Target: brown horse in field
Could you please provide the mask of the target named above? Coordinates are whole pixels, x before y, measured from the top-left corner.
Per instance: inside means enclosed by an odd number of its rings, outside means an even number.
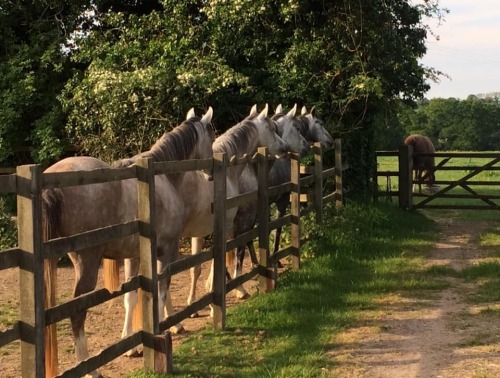
[[[419,189],[419,193],[422,193],[421,187],[423,181],[425,183],[431,192],[435,181],[434,166],[435,168],[435,160],[434,156],[423,156],[420,154],[434,154],[435,150],[434,146],[429,137],[416,134],[408,136],[404,141],[404,144],[409,145],[413,147],[413,159],[414,181],[418,181]]]

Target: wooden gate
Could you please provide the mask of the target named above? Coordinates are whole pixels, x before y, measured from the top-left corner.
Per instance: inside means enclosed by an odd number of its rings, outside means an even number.
[[[434,171],[436,178],[435,185],[430,191],[426,188],[420,192],[414,186],[419,183],[413,180],[413,148],[403,144],[398,151],[377,152],[377,157],[388,156],[394,156],[397,161],[397,170],[377,170],[376,177],[377,183],[376,198],[398,196],[399,206],[410,209],[447,209],[470,210],[500,210],[500,152],[437,152],[433,154],[419,154],[423,156],[434,156],[436,162]],[[397,190],[393,190],[393,185],[386,184],[386,190],[380,190],[382,180],[391,184],[391,177],[397,177]]]

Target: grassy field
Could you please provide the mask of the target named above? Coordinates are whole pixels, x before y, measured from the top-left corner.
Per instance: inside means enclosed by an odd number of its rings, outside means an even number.
[[[462,169],[450,170],[438,170],[436,173],[436,180],[440,188],[444,188],[447,184],[438,182],[449,181],[457,181],[473,171],[473,167],[480,167],[491,161],[491,158],[467,158],[453,157],[443,167],[459,167]],[[468,184],[469,188],[481,195],[487,195],[500,196],[500,185],[496,185],[500,180],[500,170],[486,170],[470,178],[468,182],[473,181],[480,181],[485,184],[479,185]],[[486,205],[483,201],[476,199],[440,198],[432,201],[432,204],[441,205]],[[398,172],[398,164],[397,157],[380,157],[377,159],[379,172],[389,171]],[[385,177],[378,177],[379,191],[386,191],[388,186],[393,191],[398,191],[399,183],[397,177],[391,177],[389,183]],[[471,194],[465,189],[459,186],[450,190],[447,194]],[[495,212],[485,211],[484,216],[490,219],[496,218]],[[444,159],[438,156],[436,159],[436,167]],[[493,202],[500,206],[500,200],[494,199]],[[414,203],[418,203],[422,198],[414,198]],[[499,168],[500,163],[493,166]],[[468,216],[469,213],[465,212],[464,216]],[[450,213],[446,210],[443,214]],[[396,196],[392,200],[397,201]],[[471,167],[469,170],[465,167]],[[487,184],[491,181],[491,185]]]
[[[449,267],[425,267],[425,251],[436,241],[435,223],[422,212],[408,212],[384,202],[375,205],[371,204],[349,203],[340,213],[330,209],[323,227],[314,227],[311,222],[306,226],[313,240],[307,244],[305,253],[307,257],[301,270],[297,272],[288,272],[280,277],[279,286],[275,292],[255,297],[247,302],[230,309],[227,320],[227,329],[223,331],[206,330],[200,334],[194,335],[174,351],[175,377],[317,377],[328,376],[333,364],[325,355],[335,335],[360,321],[363,312],[377,308],[379,299],[392,293],[409,298],[431,298],[449,285],[443,278],[459,274]],[[475,268],[462,273],[472,280],[489,280],[484,293],[478,293],[478,300],[499,301],[499,259],[486,266]],[[494,250],[500,243],[500,234],[494,230],[483,239]],[[156,375],[136,372],[129,377],[152,377]],[[474,212],[480,219],[485,212]]]

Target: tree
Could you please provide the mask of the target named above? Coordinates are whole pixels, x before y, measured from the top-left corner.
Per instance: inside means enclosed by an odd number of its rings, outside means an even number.
[[[23,2],[6,0],[0,7],[0,31],[1,35],[0,64],[0,162],[11,165],[21,163],[33,159],[39,162],[47,162],[60,156],[65,146],[65,138],[63,132],[65,117],[57,97],[71,73],[71,66],[65,53],[61,47],[78,24],[78,16],[86,7],[85,2],[79,1],[68,2],[63,0]],[[32,157],[21,157],[18,152],[31,147]]]
[[[10,119],[2,126],[2,160],[26,140],[38,145],[35,158],[44,161],[56,156],[67,141],[83,152],[108,161],[149,148],[150,143],[180,120],[190,107],[205,108],[210,104],[215,110],[214,123],[221,132],[247,115],[252,104],[315,106],[333,133],[343,138],[346,157],[351,167],[347,174],[346,183],[352,191],[369,191],[374,164],[375,136],[382,131],[399,132],[394,115],[400,101],[411,104],[429,89],[426,79],[431,72],[417,62],[425,53],[425,39],[429,30],[424,19],[442,15],[437,0],[427,0],[418,5],[408,0],[371,1],[335,0],[318,1],[306,0],[190,0],[122,1],[114,0],[69,2],[54,0],[18,6],[10,2],[0,10],[2,19],[17,20],[5,25],[7,54],[1,57],[0,66],[13,85],[4,80],[0,86],[0,100],[4,105],[0,119]],[[23,130],[17,141],[13,130]],[[28,14],[25,22],[18,21]]]

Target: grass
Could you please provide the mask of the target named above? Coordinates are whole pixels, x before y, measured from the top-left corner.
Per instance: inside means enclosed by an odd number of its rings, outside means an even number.
[[[378,205],[350,203],[340,213],[332,210],[321,227],[314,226],[312,221],[304,222],[312,240],[306,246],[304,252],[308,257],[299,271],[284,273],[280,278],[277,290],[269,294],[257,296],[246,302],[228,310],[226,330],[222,331],[207,329],[192,336],[174,350],[175,377],[318,377],[327,376],[332,367],[333,361],[325,356],[331,345],[332,337],[360,321],[364,311],[380,308],[381,299],[393,294],[411,299],[430,297],[449,285],[442,277],[454,272],[448,268],[430,268],[423,264],[425,257],[420,251],[427,249],[437,240],[433,222],[421,213],[410,213],[395,206],[382,203]],[[133,378],[158,376],[139,371],[129,376]]]

